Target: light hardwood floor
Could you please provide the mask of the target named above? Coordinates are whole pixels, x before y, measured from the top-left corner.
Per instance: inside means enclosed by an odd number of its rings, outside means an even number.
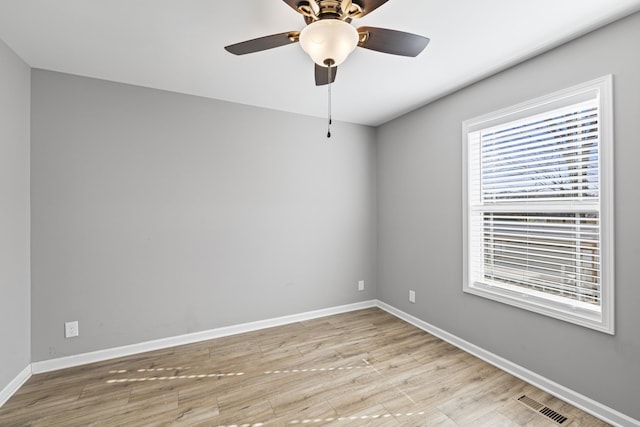
[[[377,308],[373,308],[132,356],[33,376],[0,410],[0,426],[138,426],[175,424],[231,427],[284,426],[486,426],[607,426],[603,422]],[[568,421],[558,424],[516,400],[522,394],[567,417]]]

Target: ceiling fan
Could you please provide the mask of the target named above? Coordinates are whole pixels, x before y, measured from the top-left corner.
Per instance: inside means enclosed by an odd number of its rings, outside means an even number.
[[[258,38],[226,46],[227,51],[236,55],[243,55],[299,42],[304,50],[315,61],[315,81],[318,86],[332,83],[336,79],[337,68],[357,46],[375,51],[402,56],[414,57],[424,50],[431,39],[415,34],[382,28],[365,26],[357,28],[351,25],[352,20],[367,15],[389,0],[282,0],[303,16],[306,26],[300,31],[290,31]]]

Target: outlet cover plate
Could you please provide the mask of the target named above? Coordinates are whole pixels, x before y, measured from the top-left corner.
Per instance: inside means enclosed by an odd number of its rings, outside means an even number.
[[[409,290],[409,302],[414,303],[415,303],[415,298],[416,298],[414,290]]]
[[[79,336],[79,325],[78,321],[74,321],[70,322],[65,322],[65,338],[68,338],[75,337]]]
[[[359,291],[363,291],[365,286],[365,284],[364,280],[360,280],[358,283],[358,289]]]

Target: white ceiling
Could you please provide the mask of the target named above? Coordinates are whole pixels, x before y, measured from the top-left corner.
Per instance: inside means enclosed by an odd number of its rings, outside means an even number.
[[[327,87],[315,87],[312,63],[297,44],[243,56],[234,56],[223,50],[224,46],[256,37],[304,28],[303,18],[281,0],[0,0],[0,38],[32,67],[52,70],[321,117],[327,114]],[[416,33],[429,37],[432,43],[416,58],[399,57],[358,48],[339,68],[337,79],[332,88],[334,119],[361,124],[377,125],[522,60],[640,9],[640,0],[391,0],[371,14],[354,22],[354,26],[369,25]]]

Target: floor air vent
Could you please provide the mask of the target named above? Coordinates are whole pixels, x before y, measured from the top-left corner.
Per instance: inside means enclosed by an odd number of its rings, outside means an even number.
[[[517,400],[536,412],[550,419],[556,423],[560,425],[564,424],[568,419],[567,417],[547,407],[541,403],[525,395],[522,395],[515,400]]]

